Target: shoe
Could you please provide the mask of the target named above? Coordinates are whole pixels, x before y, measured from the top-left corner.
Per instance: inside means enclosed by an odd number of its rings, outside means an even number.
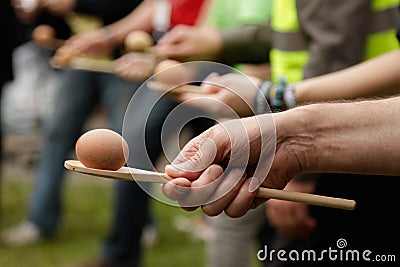
[[[198,218],[194,217],[192,223],[192,228],[190,232],[190,236],[195,240],[201,240],[206,242],[210,242],[215,235],[215,231],[208,221],[207,217],[200,215]]]
[[[153,247],[157,242],[158,240],[158,232],[155,226],[150,224],[144,227],[141,238],[141,245],[147,248]]]
[[[194,240],[202,240],[207,242],[212,239],[215,235],[214,230],[207,220],[208,218],[201,215],[199,216],[191,217],[191,218],[183,216],[179,216],[175,217],[173,222],[174,226],[178,231],[186,233]]]
[[[41,235],[40,230],[34,223],[28,221],[24,221],[13,227],[7,229],[2,232],[1,239],[2,243],[6,245],[13,246],[20,246],[29,245],[37,242],[41,239]]]

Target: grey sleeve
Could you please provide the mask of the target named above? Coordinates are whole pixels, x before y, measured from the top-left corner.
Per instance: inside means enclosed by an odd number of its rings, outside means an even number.
[[[256,24],[246,25],[236,28],[221,31],[221,35],[223,39],[223,50],[220,56],[220,61],[227,64],[242,63],[255,63],[253,64],[269,62],[269,53],[271,46],[272,32],[269,24],[264,24],[260,25]]]
[[[370,22],[372,17],[371,4],[369,0],[315,0],[311,1],[307,0],[297,0],[297,6],[299,19],[302,30],[309,40],[309,50],[310,58],[304,70],[304,77],[307,78],[332,72],[346,68],[362,61]]]

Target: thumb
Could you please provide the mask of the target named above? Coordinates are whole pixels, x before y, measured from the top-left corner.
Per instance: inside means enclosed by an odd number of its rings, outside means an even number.
[[[195,93],[185,93],[177,97],[178,101],[188,106],[199,109],[207,111],[212,113],[216,107],[215,104],[215,100],[211,97],[213,96],[208,96],[203,94]]]
[[[218,73],[214,72],[213,72],[209,74],[204,78],[203,82],[207,83],[207,82],[211,83],[215,82],[218,77],[220,77],[220,75]]]
[[[203,81],[201,85],[205,91],[211,94],[213,94],[218,93],[221,89],[221,87],[217,85],[218,78],[221,76],[218,73],[214,72],[212,73],[210,73]]]
[[[180,153],[176,159],[169,165],[165,169],[167,174],[173,177],[184,177],[191,180],[195,179],[208,167],[213,164],[217,153],[217,147],[215,143],[212,139],[207,138],[202,140],[199,142],[189,143]]]

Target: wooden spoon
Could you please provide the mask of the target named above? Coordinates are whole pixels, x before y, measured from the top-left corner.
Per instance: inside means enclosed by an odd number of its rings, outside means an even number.
[[[188,84],[185,84],[176,86],[162,83],[155,81],[148,81],[146,84],[149,89],[160,92],[167,93],[167,92],[173,94],[190,93],[194,93],[207,94],[210,92],[209,91],[200,86]]]
[[[125,180],[141,182],[145,182],[165,184],[167,182],[172,179],[164,173],[149,171],[127,167],[123,167],[116,171],[104,170],[85,167],[82,163],[76,160],[67,160],[64,164],[65,167],[70,170],[81,173],[105,178]],[[356,206],[356,201],[347,199],[330,197],[312,194],[297,192],[290,192],[282,190],[260,187],[257,194],[257,197],[272,199],[276,199],[303,203],[307,204],[334,208],[348,210],[354,210]]]

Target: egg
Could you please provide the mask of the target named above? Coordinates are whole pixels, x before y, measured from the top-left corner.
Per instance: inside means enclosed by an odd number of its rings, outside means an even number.
[[[150,34],[145,31],[143,31],[137,30],[132,32],[127,35],[124,41],[124,45],[126,50],[130,52],[144,52],[150,48],[153,44],[153,39]]]
[[[87,132],[80,136],[76,143],[75,148],[76,155],[79,161],[86,167],[91,168],[109,170],[117,170],[124,166],[129,156],[129,148],[125,139],[118,133],[112,130],[100,128],[102,129],[94,129]]]
[[[20,3],[20,5],[23,11],[27,13],[31,13],[36,11],[39,8],[40,4],[39,0],[21,0]]]
[[[178,61],[170,59],[166,59],[158,63],[154,70],[155,77],[154,75],[155,80],[161,83],[172,85],[180,85],[186,83],[190,81],[190,71],[186,68],[184,64],[182,64]]]
[[[52,43],[55,39],[55,35],[56,35],[54,28],[49,25],[43,24],[38,26],[33,30],[32,34],[32,38],[35,43],[42,45],[48,45]]]

